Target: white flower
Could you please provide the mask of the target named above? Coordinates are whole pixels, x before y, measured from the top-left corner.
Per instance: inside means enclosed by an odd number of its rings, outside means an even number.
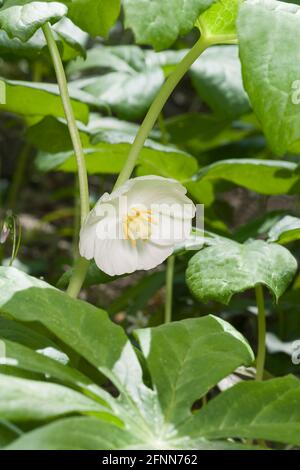
[[[175,180],[154,176],[146,176],[130,179],[121,187],[110,194],[106,193],[102,196],[88,216],[80,234],[80,255],[89,260],[94,259],[100,269],[111,276],[131,273],[137,270],[149,270],[159,265],[173,253],[175,245],[187,239],[191,233],[192,219],[195,214],[195,207],[191,200],[186,196],[186,189]]]

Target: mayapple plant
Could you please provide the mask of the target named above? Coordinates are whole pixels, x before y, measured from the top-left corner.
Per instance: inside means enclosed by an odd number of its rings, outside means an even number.
[[[59,280],[59,289],[13,267],[0,266],[0,384],[0,446],[5,449],[242,449],[300,447],[300,383],[295,374],[277,378],[266,369],[266,319],[265,290],[269,291],[276,303],[296,290],[299,279],[285,295],[297,272],[297,260],[284,245],[300,239],[300,219],[292,215],[271,214],[231,234],[213,215],[218,183],[236,185],[262,195],[298,195],[300,187],[298,163],[300,132],[300,109],[293,99],[296,81],[300,79],[300,6],[274,0],[154,0],[122,0],[126,27],[132,29],[137,44],[151,46],[155,50],[132,46],[97,46],[87,49],[88,36],[106,36],[118,19],[121,6],[119,0],[3,0],[0,9],[0,54],[26,59],[33,67],[32,81],[3,79],[7,98],[0,109],[22,118],[26,128],[25,145],[7,201],[13,207],[32,148],[36,149],[35,167],[42,172],[57,171],[75,173],[78,184],[79,225],[76,229],[74,267]],[[134,330],[132,339],[99,308],[77,298],[83,286],[108,282],[126,274],[157,267],[166,261],[165,272],[154,272],[156,289],[165,285],[165,324]],[[220,304],[228,305],[234,296],[254,289],[257,307],[250,306],[257,317],[257,357],[245,337],[221,317]],[[178,83],[188,74],[198,95],[214,113],[208,114],[190,113],[164,120],[163,109]],[[197,317],[173,321],[173,297],[177,259],[185,274],[185,283],[192,299],[197,299]],[[118,175],[111,191],[102,193],[91,211],[88,174]],[[254,137],[264,144],[255,155],[241,154],[229,159],[226,146],[253,142]],[[209,230],[199,233],[192,225],[196,204],[206,205]],[[228,386],[228,377],[241,368],[255,367],[256,377]],[[191,49],[168,50],[177,40],[195,29],[198,38]],[[58,85],[43,82],[45,65],[51,63]],[[210,301],[217,311],[207,316],[202,304]],[[140,127],[131,122],[143,118]],[[214,150],[219,155],[210,160]]]

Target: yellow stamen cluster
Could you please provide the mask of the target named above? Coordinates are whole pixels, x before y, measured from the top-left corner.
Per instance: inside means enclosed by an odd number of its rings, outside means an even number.
[[[147,241],[151,235],[151,225],[156,222],[153,219],[151,210],[146,210],[135,208],[131,208],[127,215],[124,217],[123,226],[124,235],[126,240],[130,240],[132,246],[136,246],[137,240]]]

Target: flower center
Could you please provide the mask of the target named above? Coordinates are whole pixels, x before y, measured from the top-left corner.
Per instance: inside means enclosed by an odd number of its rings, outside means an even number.
[[[145,241],[149,239],[151,235],[151,225],[154,223],[151,210],[147,210],[136,208],[131,208],[128,212],[123,221],[123,228],[125,239],[130,241],[133,246],[137,245],[136,244],[137,240]]]

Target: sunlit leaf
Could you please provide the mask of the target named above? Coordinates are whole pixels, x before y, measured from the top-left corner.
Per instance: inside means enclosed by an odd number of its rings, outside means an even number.
[[[191,258],[186,274],[187,285],[198,300],[205,302],[212,299],[225,304],[229,303],[233,295],[255,287],[258,283],[265,285],[271,292],[277,301],[292,281],[297,269],[297,262],[288,250],[278,245],[258,240],[243,244],[228,240],[203,249]]]

